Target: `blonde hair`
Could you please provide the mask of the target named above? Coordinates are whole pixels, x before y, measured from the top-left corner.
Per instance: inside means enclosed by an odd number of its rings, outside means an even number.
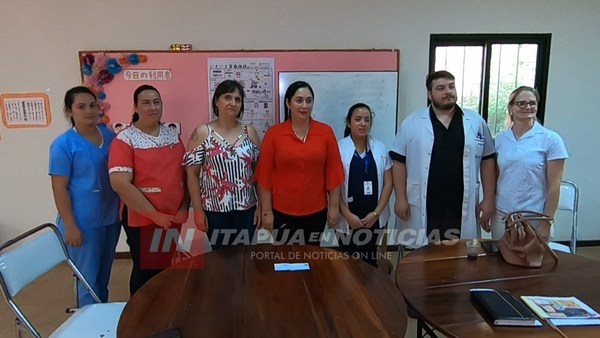
[[[511,114],[510,113],[510,108],[514,103],[515,98],[521,93],[524,92],[529,92],[533,93],[537,100],[539,104],[539,102],[541,98],[539,93],[535,88],[528,86],[521,86],[512,91],[508,98],[507,111],[508,109],[508,117],[506,120],[505,124],[505,128],[508,129],[513,126],[513,118]]]

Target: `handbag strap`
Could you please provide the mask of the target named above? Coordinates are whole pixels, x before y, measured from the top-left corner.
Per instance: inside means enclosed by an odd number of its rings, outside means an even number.
[[[547,243],[540,238],[536,230],[526,221],[552,221],[553,218],[544,214],[537,212],[526,210],[512,212],[506,216],[506,229],[511,227],[518,223],[522,222],[526,227],[530,227],[533,232],[534,232],[539,243],[541,243],[550,256],[557,262],[559,258],[557,254],[551,249]],[[517,218],[513,220],[514,216]]]
[[[534,220],[553,220],[553,218],[545,214],[533,211],[527,210],[520,210],[518,211],[514,211],[506,215],[507,220],[511,219],[513,215],[517,214],[522,217],[519,219]]]

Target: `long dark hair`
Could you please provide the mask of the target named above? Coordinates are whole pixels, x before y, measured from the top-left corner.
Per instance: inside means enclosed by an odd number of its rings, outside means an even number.
[[[134,92],[133,96],[134,106],[137,106],[139,94],[144,91],[148,90],[152,90],[158,93],[159,97],[160,97],[160,93],[156,88],[152,86],[147,84],[142,84],[144,85],[139,86]],[[139,115],[135,110],[133,114],[132,113],[132,118],[131,123],[135,122],[139,120]]]
[[[373,119],[374,115],[372,110],[367,104],[363,103],[357,103],[355,104],[349,108],[345,121],[346,121],[346,126],[344,132],[344,137],[346,137],[350,135],[351,131],[350,127],[348,125],[351,121],[352,115],[355,109],[364,108],[368,110],[370,115],[370,126],[372,127],[373,123]]]
[[[72,111],[72,106],[74,102],[75,96],[77,94],[89,94],[93,96],[94,100],[98,100],[95,94],[90,88],[83,86],[77,86],[70,89],[65,93],[64,102],[64,110],[65,114],[70,120],[72,126],[76,126],[74,120],[72,116],[70,117],[66,114],[68,111]]]
[[[308,88],[314,100],[314,92],[312,88],[307,82],[303,81],[297,81],[288,86],[288,87],[286,91],[283,105],[284,113],[284,121],[286,121],[291,118],[291,111],[287,106],[287,102],[290,101],[296,92],[298,90],[302,88]]]

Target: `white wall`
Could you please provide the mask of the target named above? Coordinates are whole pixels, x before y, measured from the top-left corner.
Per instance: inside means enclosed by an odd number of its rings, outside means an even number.
[[[53,139],[69,126],[63,117],[61,100],[66,89],[79,83],[78,50],[166,50],[171,43],[191,43],[195,49],[210,50],[303,49],[348,49],[395,48],[401,51],[399,114],[400,120],[411,111],[423,106],[426,100],[424,81],[428,68],[429,36],[433,33],[552,33],[551,59],[547,98],[546,126],[559,132],[564,138],[572,156],[567,163],[565,177],[578,183],[581,189],[580,238],[586,240],[600,240],[600,228],[594,224],[600,217],[596,201],[600,185],[598,178],[598,141],[594,136],[600,121],[598,94],[600,35],[600,1],[596,0],[369,0],[304,0],[286,1],[276,0],[226,1],[204,0],[108,0],[102,1],[80,0],[3,0],[0,13],[0,93],[45,91],[50,96],[53,122],[49,129],[10,129],[0,126],[0,243],[42,222],[54,221],[55,213],[47,170],[47,149]]]

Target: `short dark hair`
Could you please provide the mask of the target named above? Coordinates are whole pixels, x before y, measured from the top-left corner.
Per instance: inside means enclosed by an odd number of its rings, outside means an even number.
[[[64,102],[64,111],[66,116],[68,117],[67,112],[72,110],[72,106],[74,102],[75,96],[77,94],[89,94],[93,96],[94,100],[98,100],[95,94],[90,88],[83,86],[77,86],[70,89],[65,93]],[[74,120],[71,116],[69,119],[73,127],[75,124]]]
[[[218,108],[216,102],[221,95],[234,92],[236,89],[239,91],[241,98],[241,105],[240,110],[236,118],[239,119],[243,117],[244,109],[244,103],[245,95],[243,87],[238,81],[234,80],[225,80],[219,84],[215,90],[212,99],[212,106],[213,114],[218,117],[219,115]]]
[[[426,87],[428,91],[432,91],[432,82],[437,79],[443,78],[451,80],[455,80],[455,79],[454,75],[449,72],[445,70],[440,70],[429,74],[426,78]]]
[[[344,137],[350,136],[351,130],[348,126],[351,120],[354,110],[361,108],[364,108],[368,110],[370,115],[371,126],[372,126],[373,120],[374,115],[372,110],[367,104],[363,103],[357,103],[355,104],[349,108],[345,121],[346,122],[346,126],[344,132]]]
[[[284,120],[287,120],[291,118],[290,113],[291,115],[291,110],[288,108],[286,102],[291,101],[291,97],[292,98],[296,92],[296,91],[302,88],[308,88],[314,100],[314,92],[312,88],[307,82],[303,81],[297,81],[288,86],[288,87],[285,94],[283,106],[284,112]]]
[[[141,92],[148,90],[152,90],[158,93],[158,94],[160,98],[160,93],[156,88],[152,86],[147,84],[144,84],[136,88],[133,95],[134,106],[137,106],[138,100],[138,98]],[[139,120],[139,115],[138,113],[134,111],[131,122],[135,122]]]

